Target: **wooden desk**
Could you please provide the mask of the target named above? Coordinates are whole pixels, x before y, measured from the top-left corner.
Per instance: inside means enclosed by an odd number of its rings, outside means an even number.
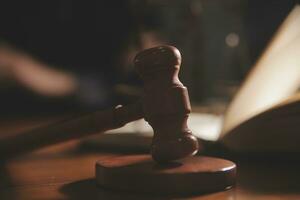
[[[125,193],[107,190],[97,187],[94,180],[94,167],[96,160],[102,159],[115,155],[111,153],[97,152],[88,151],[78,148],[78,141],[73,141],[50,147],[22,156],[1,164],[0,169],[0,200],[23,199],[37,200],[46,199],[139,199],[176,199],[219,200],[223,199],[230,200],[240,200],[257,199],[255,200],[286,199],[291,200],[296,199],[300,199],[300,175],[299,171],[300,163],[296,162],[283,162],[279,163],[274,161],[238,161],[238,179],[237,186],[233,189],[221,192],[209,194],[203,194],[181,197],[151,196]],[[28,121],[8,122],[0,122],[0,133],[19,131],[25,128],[34,126],[33,120]],[[44,122],[45,120],[39,121]]]

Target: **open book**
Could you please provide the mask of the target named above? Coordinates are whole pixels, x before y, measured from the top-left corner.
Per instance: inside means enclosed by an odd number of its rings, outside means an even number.
[[[192,113],[188,122],[189,126],[195,135],[201,139],[218,141],[231,150],[241,152],[266,152],[270,151],[283,152],[300,152],[300,96],[297,92],[300,85],[300,5],[296,5],[295,7],[287,17],[262,55],[242,85],[223,116],[218,116],[207,114],[200,114]],[[121,137],[121,133],[134,133],[130,136],[126,135],[123,145],[132,146],[138,146],[149,145],[151,136],[152,129],[143,121],[137,121],[126,125],[125,127],[109,132],[120,134],[118,137],[100,136],[99,140],[90,140],[97,144],[112,144],[122,145]],[[148,140],[137,139],[141,136],[150,139]]]

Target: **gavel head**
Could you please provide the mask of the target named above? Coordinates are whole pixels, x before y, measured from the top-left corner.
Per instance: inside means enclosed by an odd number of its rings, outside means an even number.
[[[152,127],[154,131],[154,135],[152,143],[151,152],[153,159],[158,162],[167,162],[183,158],[194,154],[198,151],[199,145],[195,136],[193,136],[191,131],[187,126],[187,121],[191,108],[188,93],[186,88],[180,81],[178,77],[181,61],[181,57],[180,53],[175,47],[169,46],[161,46],[149,49],[140,52],[135,58],[134,61],[135,67],[144,82],[143,106],[145,119]]]

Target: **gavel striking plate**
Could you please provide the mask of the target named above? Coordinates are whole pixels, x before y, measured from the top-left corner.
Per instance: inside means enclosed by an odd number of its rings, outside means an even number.
[[[94,134],[121,127],[129,122],[143,118],[152,126],[154,133],[151,148],[151,155],[142,155],[120,156],[98,161],[96,165],[96,181],[102,187],[129,191],[162,193],[177,193],[204,192],[220,190],[230,187],[234,184],[236,169],[235,164],[229,161],[216,158],[200,156],[194,156],[201,147],[196,138],[186,124],[191,108],[187,89],[180,81],[178,77],[181,61],[181,53],[173,46],[160,46],[142,51],[136,56],[134,62],[136,69],[144,82],[144,94],[140,100],[131,105],[119,106],[111,109],[98,111],[88,114],[54,123],[18,134],[12,134],[0,140],[0,147],[1,159],[8,159],[45,146],[89,135]]]
[[[233,162],[226,160],[217,158],[201,156],[193,156],[198,150],[200,145],[195,137],[187,125],[187,121],[191,108],[187,89],[180,81],[178,77],[181,61],[181,56],[179,51],[175,47],[169,46],[161,46],[149,49],[140,52],[135,58],[134,63],[136,69],[144,81],[144,94],[142,98],[142,107],[144,119],[152,126],[154,133],[151,148],[151,155],[131,155],[117,156],[96,162],[96,180],[99,185],[106,188],[135,192],[143,192],[159,194],[181,194],[217,191],[232,187],[235,182],[236,170],[236,166]]]

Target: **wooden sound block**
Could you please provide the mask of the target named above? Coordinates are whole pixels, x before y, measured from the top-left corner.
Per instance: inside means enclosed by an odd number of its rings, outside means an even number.
[[[154,161],[152,159],[150,155],[127,155],[125,156],[117,156],[105,160],[101,160],[96,163],[96,180],[99,185],[106,188],[135,192],[140,192],[160,194],[179,194],[202,193],[227,189],[231,187],[235,184],[236,166],[233,162],[226,160],[217,158],[201,156],[187,158],[179,161],[175,161],[167,164],[158,164]]]

